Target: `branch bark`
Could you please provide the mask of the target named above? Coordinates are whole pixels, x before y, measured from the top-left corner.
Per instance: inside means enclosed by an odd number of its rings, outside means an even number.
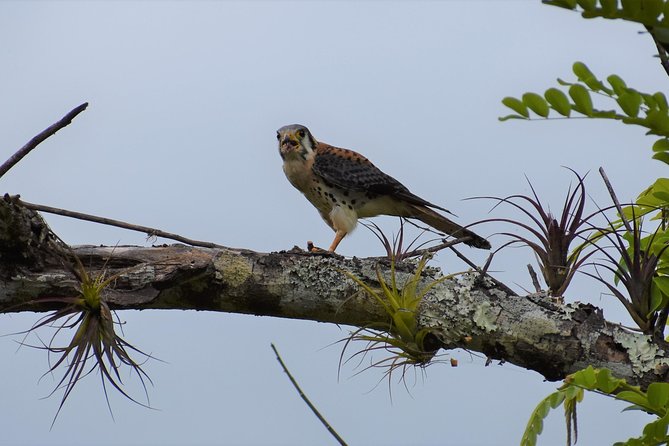
[[[198,248],[181,245],[165,245],[156,247],[119,246],[115,247],[81,246],[71,249],[93,273],[121,274],[105,296],[113,309],[189,309],[219,311],[311,320],[356,326],[387,321],[387,314],[341,272],[346,270],[375,286],[378,259],[366,259],[317,256],[291,252],[267,253],[225,248]],[[643,386],[655,381],[668,381],[669,347],[652,342],[648,336],[631,332],[604,319],[600,309],[588,304],[557,304],[541,293],[521,297],[509,293],[507,287],[474,273],[445,281],[434,287],[421,304],[419,320],[422,326],[431,330],[443,349],[463,348],[483,353],[492,359],[508,362],[540,373],[549,380],[558,380],[588,365],[609,368],[619,377]],[[38,214],[10,200],[0,200],[0,305],[1,311],[48,311],[48,306],[33,303],[39,297],[76,295],[77,283],[62,254],[52,254],[62,246],[43,236],[48,230]],[[41,262],[16,262],[17,252],[28,248],[43,254]],[[398,284],[413,271],[413,263],[398,264]],[[424,280],[433,280],[441,274],[438,269],[427,269]],[[388,278],[390,266],[381,264],[382,273]],[[39,244],[31,235],[42,234]],[[20,243],[6,243],[15,236]]]

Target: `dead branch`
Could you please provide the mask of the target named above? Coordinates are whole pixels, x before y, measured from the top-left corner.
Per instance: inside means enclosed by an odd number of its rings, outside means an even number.
[[[177,241],[193,246],[197,246],[209,248],[223,248],[223,246],[210,242],[195,240],[176,234],[145,226],[133,224],[113,219],[52,207],[44,205],[29,203],[19,199],[19,197],[9,197],[29,209],[35,210],[68,217],[122,228],[147,234],[148,237],[160,237]]]
[[[531,264],[527,264],[527,268],[531,278],[534,288],[537,293],[541,292],[541,286],[538,277]]]
[[[630,223],[624,214],[622,207],[612,186],[603,168],[599,167],[599,172],[606,186],[610,196],[616,208],[627,231],[631,233],[632,229]]]
[[[88,103],[86,102],[73,109],[61,119],[34,137],[29,141],[0,166],[0,177],[1,177],[31,151],[49,137],[55,134],[56,132],[70,124],[74,118],[88,107]]]

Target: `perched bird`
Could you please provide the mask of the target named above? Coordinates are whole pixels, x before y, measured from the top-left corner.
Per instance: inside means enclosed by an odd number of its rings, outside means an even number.
[[[283,160],[283,170],[290,183],[301,192],[317,209],[324,221],[337,233],[328,251],[334,252],[339,244],[346,235],[354,230],[358,219],[382,215],[405,217],[418,219],[437,230],[459,238],[467,238],[464,244],[483,249],[490,249],[491,245],[487,240],[436,212],[432,208],[448,211],[413,194],[402,184],[376,167],[365,157],[354,151],[336,147],[316,141],[309,130],[304,126],[295,124],[282,127],[277,132],[279,152]]]

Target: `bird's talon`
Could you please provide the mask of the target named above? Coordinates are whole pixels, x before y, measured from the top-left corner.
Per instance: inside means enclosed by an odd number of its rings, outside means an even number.
[[[308,241],[307,244],[307,252],[314,255],[325,256],[342,257],[336,253],[332,251],[321,248],[314,245],[312,241]]]
[[[307,251],[313,254],[333,254],[332,252],[316,246],[311,242],[308,242],[307,247]]]

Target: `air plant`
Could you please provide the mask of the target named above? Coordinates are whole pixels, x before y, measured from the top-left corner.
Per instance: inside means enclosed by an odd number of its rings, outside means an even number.
[[[340,365],[358,357],[363,361],[370,352],[382,351],[390,354],[378,360],[372,359],[371,364],[363,369],[376,368],[385,368],[384,377],[391,379],[393,372],[402,369],[401,378],[403,382],[407,368],[411,366],[424,367],[430,364],[439,348],[439,344],[430,330],[419,326],[418,321],[418,308],[424,296],[436,285],[454,276],[455,274],[445,276],[431,282],[419,289],[422,273],[433,254],[425,253],[418,263],[415,272],[406,281],[401,288],[398,286],[396,274],[396,260],[392,260],[390,266],[390,284],[386,281],[377,267],[377,278],[380,288],[376,289],[367,284],[350,272],[342,271],[358,285],[382,307],[389,317],[389,322],[372,324],[357,329],[346,339],[340,358]],[[352,341],[362,341],[367,343],[366,348],[354,354],[344,362],[344,354]]]
[[[427,233],[436,234],[432,229],[419,226],[407,219],[400,217],[400,229],[397,235],[392,236],[392,242],[376,223],[362,221],[361,224],[371,231],[381,243],[385,250],[388,261],[401,262],[408,258],[415,257],[419,257],[428,252],[433,253],[452,246],[460,242],[460,238],[448,241],[440,237],[427,240],[418,243],[422,236]],[[405,223],[409,223],[422,231],[405,247]],[[438,244],[431,244],[438,241],[442,242]],[[425,247],[430,244],[431,246]]]
[[[146,382],[153,383],[141,366],[147,360],[152,357],[138,349],[119,336],[114,327],[121,324],[116,314],[111,311],[104,295],[104,291],[121,273],[106,277],[104,270],[96,276],[91,276],[76,255],[76,265],[71,269],[78,281],[78,295],[67,297],[47,297],[34,300],[32,304],[57,304],[63,306],[40,319],[25,333],[25,337],[43,327],[51,327],[55,330],[48,343],[33,347],[47,350],[49,356],[54,355],[58,358],[54,362],[49,358],[50,369],[42,377],[64,368],[62,376],[48,397],[63,389],[63,395],[52,423],[52,428],[65,403],[78,382],[86,376],[95,371],[99,372],[107,405],[113,418],[107,387],[109,385],[130,400],[142,406],[150,408]],[[123,366],[128,366],[130,370],[136,372],[144,391],[147,403],[143,403],[130,396],[123,387],[120,371]],[[67,331],[74,333],[66,346],[55,346],[57,337]],[[144,361],[138,362],[131,357],[131,352],[143,357]]]
[[[602,282],[623,305],[641,331],[645,334],[662,339],[669,309],[669,276],[664,274],[663,256],[669,245],[669,235],[662,231],[660,224],[650,235],[644,235],[642,218],[636,215],[636,205],[627,206],[624,210],[616,203],[622,220],[614,222],[608,221],[608,227],[599,231],[600,238],[604,238],[611,242],[610,246],[595,245],[596,251],[604,255],[604,261],[593,263],[596,273],[584,272],[585,274]],[[614,275],[614,282],[603,279],[598,268],[606,269]],[[623,291],[618,288],[618,284],[622,285]]]
[[[586,197],[584,178],[575,171],[568,168],[578,178],[575,188],[569,187],[559,219],[554,216],[552,212],[543,205],[530,181],[528,183],[532,192],[532,196],[516,194],[503,198],[489,196],[476,198],[494,199],[498,202],[495,207],[503,203],[511,205],[528,217],[531,223],[505,218],[495,218],[483,220],[476,223],[493,222],[509,223],[527,233],[504,232],[500,233],[512,239],[505,246],[520,243],[531,248],[535,255],[551,296],[559,297],[564,294],[575,274],[594,251],[583,252],[586,245],[582,241],[587,239],[587,234],[594,230],[590,222],[597,212],[584,217]],[[579,242],[577,246],[573,246],[575,242]]]

